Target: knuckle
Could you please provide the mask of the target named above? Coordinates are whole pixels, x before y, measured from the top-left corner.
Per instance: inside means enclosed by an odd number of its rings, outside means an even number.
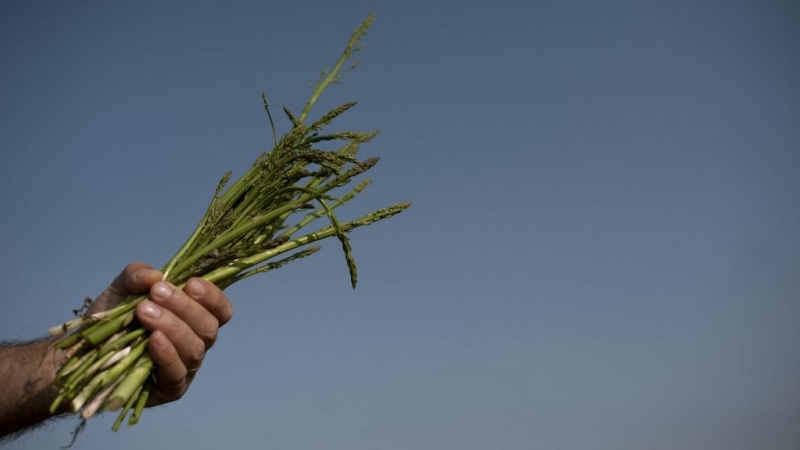
[[[126,265],[122,272],[122,276],[126,277],[130,277],[131,276],[140,268],[144,265],[143,263],[136,261],[138,262],[132,262]]]
[[[175,394],[175,400],[177,400],[181,398],[187,393],[188,389],[188,385],[185,383],[181,383],[180,387],[177,390]]]
[[[232,319],[234,315],[234,310],[231,303],[230,302],[226,300],[225,303],[224,314],[224,318],[225,318],[224,322],[226,322]]]
[[[203,330],[197,334],[202,339],[207,349],[216,341],[218,337],[219,321],[214,316],[210,315],[206,322],[201,329]]]
[[[183,331],[182,324],[176,317],[163,311],[159,319],[160,324],[156,326],[161,330],[174,341],[176,339],[180,336],[182,331]]]
[[[167,401],[170,402],[178,400],[182,398],[188,390],[188,385],[184,382],[178,383],[166,386],[161,386],[160,388],[167,398]]]
[[[193,346],[188,352],[185,358],[185,364],[187,368],[194,368],[199,367],[205,355],[205,346],[201,343],[197,343],[199,344]]]

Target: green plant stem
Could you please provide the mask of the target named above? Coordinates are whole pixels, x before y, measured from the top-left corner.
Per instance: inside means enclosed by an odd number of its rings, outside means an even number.
[[[229,231],[220,236],[209,244],[193,253],[175,267],[175,272],[181,274],[213,250],[218,249],[231,242],[237,238],[279,216],[285,212],[295,209],[297,201],[260,216],[251,220],[250,222]]]
[[[218,286],[223,289],[234,283],[254,275],[264,273],[279,268],[292,261],[306,257],[320,250],[321,246],[311,246],[295,253],[288,257],[277,261],[271,262],[259,267],[239,274],[232,278],[229,278],[222,282],[218,282]]]
[[[68,360],[56,374],[56,380],[64,380],[66,376],[67,376],[79,367],[79,365],[85,360],[84,358],[90,357],[85,353],[74,355]]]
[[[146,356],[141,358],[133,369],[117,387],[111,395],[106,403],[106,408],[112,411],[116,410],[128,403],[135,393],[140,390],[153,368],[153,363],[151,358]],[[149,355],[147,352],[145,355]]]
[[[94,376],[103,365],[113,357],[113,354],[110,353],[106,355],[99,358],[93,358],[94,362],[87,368],[82,372],[81,376],[72,383],[68,382],[64,383],[65,388],[70,389],[76,386],[80,386],[80,379],[87,379]]]
[[[124,314],[102,323],[101,325],[95,328],[91,328],[84,334],[84,338],[90,343],[95,346],[117,332],[133,320],[134,314],[132,310]]]
[[[113,432],[117,432],[122,423],[132,407],[142,392],[143,386],[139,386],[137,390],[128,400],[123,409],[118,416],[118,417],[112,427]]]
[[[138,401],[137,402],[133,413],[129,421],[129,425],[134,425],[140,420],[141,414],[145,407],[152,387],[152,381],[147,381],[143,386],[142,390],[138,397]]]
[[[83,336],[77,331],[60,341],[55,347],[59,349],[65,350],[80,342]]]
[[[228,266],[218,268],[202,276],[205,280],[216,283],[235,276],[250,267],[257,265],[269,259],[307,244],[335,235],[338,231],[332,226],[328,226],[317,231],[286,242],[274,248],[240,260]],[[355,228],[368,225],[401,212],[411,204],[404,202],[365,215],[358,219],[341,224],[340,228],[343,232],[347,232]]]
[[[360,39],[364,36],[374,20],[376,14],[372,13],[365,20],[356,30],[352,35],[346,46],[345,50],[341,56],[337,61],[333,69],[328,71],[327,75],[318,83],[314,90],[310,99],[300,114],[299,121],[302,123],[316,102],[319,97],[329,84],[336,80],[344,63],[351,58],[356,45]]]
[[[145,334],[146,330],[143,328],[139,328],[125,334],[121,337],[111,342],[106,343],[101,347],[99,351],[101,356],[114,351],[122,347],[123,347],[137,338]]]
[[[92,350],[82,357],[82,361],[76,368],[68,377],[64,380],[63,385],[68,388],[75,385],[77,380],[82,376],[86,370],[94,363],[97,358],[97,350]]]
[[[164,267],[162,270],[164,280],[168,280],[170,273],[172,270],[189,250],[193,247],[208,219],[208,212],[198,225],[193,233]],[[210,211],[211,206],[209,206]]]

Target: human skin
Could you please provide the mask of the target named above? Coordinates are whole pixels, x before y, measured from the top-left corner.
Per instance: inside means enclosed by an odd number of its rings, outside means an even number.
[[[149,294],[147,299],[137,306],[136,317],[151,333],[148,348],[156,366],[156,382],[150,393],[147,406],[156,406],[180,399],[187,391],[203,361],[206,353],[216,341],[219,328],[229,321],[233,314],[231,303],[223,292],[212,283],[198,278],[190,279],[182,290],[162,280],[162,273],[145,264],[136,262],[128,265],[100,296],[93,303],[87,313],[91,314],[112,308],[131,294]],[[17,433],[46,421],[53,417],[48,408],[58,393],[54,383],[56,371],[65,360],[63,352],[55,347],[57,339],[44,339],[38,341],[20,344],[0,345],[0,437]],[[56,415],[68,412],[64,406]]]

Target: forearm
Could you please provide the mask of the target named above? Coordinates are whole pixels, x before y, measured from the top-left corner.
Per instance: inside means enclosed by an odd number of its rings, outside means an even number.
[[[40,423],[51,417],[49,407],[57,393],[54,383],[56,368],[61,364],[62,352],[54,348],[55,340],[43,340],[34,342],[17,344],[0,344],[0,437],[20,431]]]

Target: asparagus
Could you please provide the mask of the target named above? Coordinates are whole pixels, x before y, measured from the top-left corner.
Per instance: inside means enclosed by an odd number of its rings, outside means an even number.
[[[310,113],[323,91],[338,80],[359,61],[354,57],[375,16],[371,14],[353,33],[336,63],[322,73],[301,113],[297,115],[287,108],[282,109],[291,123],[291,129],[278,140],[272,113],[266,95],[262,93],[262,100],[274,137],[274,147],[259,156],[251,168],[226,189],[231,177],[230,171],[222,177],[207,209],[195,230],[163,268],[164,279],[182,288],[191,277],[202,277],[223,289],[248,277],[276,269],[290,262],[313,254],[319,247],[308,244],[334,236],[341,244],[353,289],[357,283],[357,269],[348,234],[354,229],[374,223],[402,212],[410,203],[398,203],[349,221],[341,221],[333,211],[359,194],[371,183],[366,178],[338,198],[332,194],[377,164],[378,158],[356,159],[360,146],[376,136],[376,132],[341,131],[328,133],[325,128],[337,117],[355,106],[355,102],[344,103],[310,122]],[[53,413],[66,401],[71,411],[87,419],[104,410],[122,410],[112,429],[117,430],[129,413],[129,425],[138,422],[154,380],[154,363],[146,349],[149,334],[135,318],[134,309],[146,296],[130,296],[112,310],[83,316],[50,329],[52,335],[65,335],[58,345],[69,358],[57,374],[58,395],[50,407]],[[328,225],[304,234],[304,228],[324,216]],[[341,143],[335,150],[323,150],[319,144]],[[299,218],[300,213],[312,210]]]

